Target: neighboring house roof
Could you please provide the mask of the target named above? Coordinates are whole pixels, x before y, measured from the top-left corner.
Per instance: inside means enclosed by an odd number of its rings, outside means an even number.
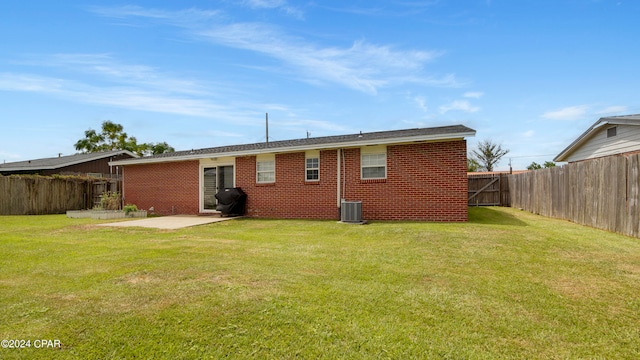
[[[476,131],[463,125],[410,129],[353,134],[299,139],[217,147],[183,151],[162,154],[134,159],[127,159],[109,162],[114,165],[122,165],[178,161],[207,158],[214,156],[240,156],[270,153],[342,148],[372,145],[409,143],[423,141],[433,141],[455,139],[460,139],[471,136],[475,136]]]
[[[0,164],[0,172],[19,171],[52,170],[83,163],[123,154],[127,154],[134,158],[139,157],[135,154],[126,150],[115,150],[111,151],[90,153],[85,153],[49,158],[38,159],[7,163]]]
[[[610,125],[629,125],[636,126],[640,125],[640,113],[635,115],[613,116],[601,118],[597,121],[575,140],[558,155],[553,160],[557,162],[567,161],[571,154],[575,152],[601,130],[603,126]]]

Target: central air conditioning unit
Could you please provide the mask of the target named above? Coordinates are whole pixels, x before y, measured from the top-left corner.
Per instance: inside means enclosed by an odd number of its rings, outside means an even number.
[[[341,200],[341,221],[347,223],[363,223],[362,216],[362,201],[351,201]]]

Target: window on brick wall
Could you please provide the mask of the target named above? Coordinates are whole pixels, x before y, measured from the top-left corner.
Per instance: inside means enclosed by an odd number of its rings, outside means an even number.
[[[258,156],[256,163],[256,183],[275,183],[275,155],[270,156]]]
[[[386,179],[387,175],[386,154],[386,147],[382,146],[376,146],[374,147],[366,147],[361,149],[361,179]]]
[[[306,153],[305,162],[305,181],[319,181],[319,173],[320,169],[319,164],[319,151],[310,151]]]

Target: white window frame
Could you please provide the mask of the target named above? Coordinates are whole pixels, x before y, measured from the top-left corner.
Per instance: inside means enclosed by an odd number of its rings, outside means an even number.
[[[320,160],[319,151],[307,151],[305,154],[305,181],[310,182],[316,182],[320,181]],[[315,179],[310,179],[309,176],[309,171],[313,171],[313,170],[317,171],[317,178]],[[309,167],[309,160],[316,160],[316,165],[318,166],[313,167]]]
[[[236,166],[234,157],[220,157],[222,158],[206,159],[201,159],[199,167],[199,207],[201,213],[218,213],[218,210],[209,209],[205,209],[204,206],[205,199],[204,198],[204,169],[207,168],[227,166],[233,166],[233,180],[234,178],[233,186],[236,187]]]
[[[275,183],[276,177],[275,154],[268,154],[264,155],[258,155],[256,158],[256,183],[260,184]],[[272,174],[271,177],[267,175]]]
[[[387,179],[387,151],[386,146],[372,146],[370,147],[365,147],[361,148],[361,180],[368,180]],[[364,170],[368,168],[384,168],[384,177],[365,177]],[[375,158],[375,164],[370,162]]]

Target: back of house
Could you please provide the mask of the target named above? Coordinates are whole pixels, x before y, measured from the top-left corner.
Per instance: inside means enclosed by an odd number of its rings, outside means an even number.
[[[340,219],[340,208],[344,200],[361,202],[363,219],[372,220],[406,220],[455,222],[467,221],[467,150],[465,137],[475,136],[475,130],[461,125],[374,132],[217,147],[177,152],[111,162],[123,175],[123,196],[125,202],[159,214],[216,214],[216,193],[227,188],[239,187],[247,194],[245,216],[268,218]]]

